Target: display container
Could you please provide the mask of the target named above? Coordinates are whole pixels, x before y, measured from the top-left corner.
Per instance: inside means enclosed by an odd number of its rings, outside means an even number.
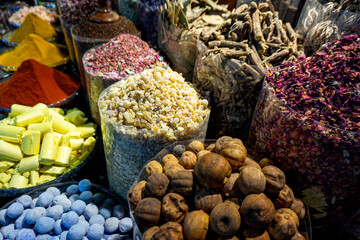
[[[154,44],[157,40],[158,36],[158,15],[159,8],[161,5],[161,0],[152,1],[146,0],[138,0],[137,5],[138,3],[138,9],[139,25],[141,28],[142,34],[142,38],[146,41],[153,42]]]
[[[60,16],[60,20],[62,28],[63,34],[64,34],[65,42],[67,46],[69,54],[70,59],[73,63],[75,60],[75,53],[74,46],[71,33],[71,28],[75,25],[67,23],[63,20],[61,14]]]
[[[146,137],[143,130],[132,126],[122,125],[116,123],[111,120],[107,114],[105,114],[103,109],[99,109],[101,121],[101,128],[103,136],[104,149],[109,183],[112,190],[116,192],[125,199],[128,191],[132,183],[137,177],[145,162],[146,162],[168,144],[171,142],[162,136],[158,137]],[[175,136],[178,140],[199,139],[205,139],[208,125],[209,114],[198,126],[185,135],[181,136]],[[99,98],[99,105],[103,98],[110,90],[113,86],[110,86],[102,92]]]
[[[359,186],[360,182],[359,168],[360,164],[360,133],[348,131],[333,127],[314,120],[293,110],[282,100],[276,97],[272,89],[265,80],[255,111],[247,144],[252,152],[271,157],[293,180],[295,190],[304,195],[303,199],[312,210],[315,224],[329,230],[333,223],[338,228],[358,212],[360,208],[360,203],[358,199],[360,192]]]
[[[129,19],[135,23],[139,22],[138,21],[138,15],[137,4],[137,0],[117,0],[120,11],[120,15],[127,17]]]
[[[186,146],[194,140],[178,141],[167,145],[153,157],[148,161],[144,163],[144,166],[151,161],[156,161],[160,163],[164,156],[168,154],[172,154],[176,155],[175,152],[174,147],[178,145],[182,145]],[[303,235],[307,235],[306,240],[312,240],[312,228],[309,208],[305,205],[306,212],[304,219],[300,223],[299,231],[303,233]],[[132,185],[132,188],[136,186],[140,181],[146,180],[144,173],[144,167],[141,171]],[[136,223],[133,229],[134,233],[134,237],[133,240],[143,240],[142,235]],[[199,139],[204,145],[205,149],[211,144],[215,143],[217,139],[207,139],[203,140]],[[134,222],[137,223],[134,217],[134,209],[132,209],[131,205],[128,197],[128,207],[130,210],[130,215]],[[210,234],[216,235],[212,232],[206,235],[206,239],[212,239]]]

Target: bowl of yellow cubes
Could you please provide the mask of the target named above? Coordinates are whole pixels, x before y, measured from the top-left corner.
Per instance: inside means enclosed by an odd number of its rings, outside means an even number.
[[[0,121],[0,196],[15,196],[36,189],[37,187],[69,180],[75,176],[94,154],[96,145],[96,124],[89,121],[84,112],[76,108],[68,110],[49,107],[44,104],[40,103],[32,107],[17,104],[13,104],[8,117]]]

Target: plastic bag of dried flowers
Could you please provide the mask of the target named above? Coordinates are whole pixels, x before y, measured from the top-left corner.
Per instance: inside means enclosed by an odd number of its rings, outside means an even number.
[[[156,67],[152,69],[145,70],[138,74],[130,76],[126,81],[120,81],[110,86],[101,93],[99,100],[99,107],[107,168],[110,186],[121,196],[125,199],[126,194],[132,183],[136,178],[145,162],[147,161],[168,144],[176,140],[205,139],[210,111],[207,100],[201,98],[197,91],[178,73],[173,71],[169,68]]]
[[[335,224],[335,228],[339,227],[360,209],[360,203],[358,198],[360,191],[360,128],[360,38],[356,35],[350,35],[325,45],[309,58],[300,57],[296,63],[287,63],[269,72],[263,86],[254,115],[247,144],[253,152],[265,154],[276,160],[280,166],[293,176],[299,189],[303,189],[304,200],[314,212],[314,225],[320,224],[329,229]]]

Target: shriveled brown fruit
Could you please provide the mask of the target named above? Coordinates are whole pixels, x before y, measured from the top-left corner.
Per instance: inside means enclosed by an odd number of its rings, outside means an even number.
[[[151,197],[160,198],[166,194],[167,189],[170,182],[166,175],[162,173],[153,173],[149,178],[145,185],[145,195],[149,197]]]
[[[215,143],[211,144],[204,150],[206,150],[212,152],[214,152],[216,150],[215,145]]]
[[[160,200],[150,197],[149,198],[145,198],[138,203],[135,209],[134,213],[134,217],[136,222],[140,229],[141,230],[146,229],[144,228],[149,227],[157,225],[160,219],[161,209],[161,204]]]
[[[185,217],[188,211],[188,206],[185,201],[184,197],[179,194],[175,193],[167,193],[162,200],[162,215],[166,221],[181,222]]]
[[[246,167],[251,166],[256,168],[261,169],[260,165],[255,161],[252,159],[248,157],[247,156],[243,164],[239,169],[239,173],[240,172]]]
[[[279,193],[277,197],[274,201],[275,206],[278,208],[289,208],[293,203],[295,199],[293,192],[289,186],[287,185],[284,186],[284,187]]]
[[[203,143],[197,140],[195,140],[191,142],[188,146],[188,150],[196,154],[201,151],[204,150],[204,146]]]
[[[154,226],[150,228],[145,231],[142,236],[143,240],[151,240],[156,231],[159,229],[159,226]]]
[[[244,220],[250,227],[257,228],[266,228],[267,224],[271,222],[273,218],[275,213],[275,209],[274,205],[270,199],[264,194],[260,193],[261,194],[251,194],[247,196],[243,201],[241,205],[240,211],[243,222]]]
[[[295,197],[295,199],[290,207],[290,209],[294,211],[296,213],[300,220],[304,219],[305,215],[306,212],[304,203],[299,199],[296,199]]]
[[[161,162],[161,164],[163,167],[167,164],[172,163],[178,163],[178,159],[172,154],[168,154],[164,156]],[[165,172],[165,169],[164,170]]]
[[[227,142],[222,146],[220,154],[228,160],[231,166],[233,171],[238,171],[239,169],[243,164],[245,160],[247,155],[247,151],[241,140],[237,139],[233,139],[233,140]]]
[[[297,229],[299,225],[299,220],[295,212],[294,212],[290,209],[286,208],[276,209],[276,211],[273,219],[268,226],[267,229],[271,237],[275,240],[286,240],[294,236],[297,231]]]
[[[207,150],[204,150],[200,151],[197,155],[197,157],[198,159],[205,155],[209,153],[210,153],[212,152]]]
[[[228,136],[222,136],[224,137],[220,137],[219,140],[218,138],[215,144],[215,148],[217,153],[220,153],[223,145],[227,142],[233,140],[233,138]]]
[[[197,161],[197,157],[195,153],[191,151],[188,151],[184,152],[179,160],[179,164],[183,166],[186,169],[190,169],[194,168]]]
[[[231,174],[231,167],[229,163],[225,158],[218,154],[214,153],[208,153],[199,158],[194,168],[197,179],[200,184],[208,188],[221,188],[228,180]]]
[[[162,173],[163,171],[163,169],[160,163],[154,160],[146,164],[143,170],[143,172],[146,178],[149,178],[151,174],[156,173]]]
[[[274,166],[265,166],[262,170],[266,178],[266,187],[265,191],[268,193],[276,194],[280,192],[283,188],[284,187],[286,182],[286,178],[284,172],[280,169]]]
[[[195,193],[194,202],[196,208],[200,210],[202,210],[208,213],[217,205],[223,202],[222,197],[220,193],[217,189],[211,189],[203,188],[201,189]]]
[[[243,233],[244,233],[244,239],[247,240],[270,240],[270,237],[266,229],[256,228],[246,228]]]
[[[144,180],[142,181],[141,181],[136,185],[132,188],[130,190],[128,194],[128,198],[131,208],[134,209],[139,202],[144,198],[144,192],[146,181]]]
[[[239,173],[232,173],[229,179],[224,185],[221,189],[222,194],[226,197],[233,197],[238,195],[239,193],[239,189],[237,181],[239,176]]]
[[[176,174],[178,171],[183,170],[184,170],[184,167],[179,164],[174,164],[172,165],[168,168],[166,169],[165,174],[168,178],[169,179],[171,180],[175,173]]]
[[[179,157],[186,151],[186,147],[184,145],[180,144],[176,145],[173,149],[173,154],[177,157]]]
[[[291,240],[306,240],[306,238],[298,231],[297,231],[294,236],[292,236]]]
[[[240,214],[238,210],[233,203],[222,203],[215,206],[215,208],[211,211],[210,218],[210,224],[212,229],[218,234],[222,236],[229,237],[233,235],[239,230],[241,222],[241,219]]]
[[[267,166],[271,166],[275,165],[273,161],[274,160],[272,160],[268,158],[262,158],[259,162],[260,167],[263,168]]]
[[[204,212],[204,211],[200,210],[196,210],[187,214],[187,216],[185,217],[183,225],[185,238],[188,240],[204,240],[206,236],[209,226],[209,215]]]
[[[172,188],[175,192],[179,193],[184,196],[190,196],[193,194],[194,188],[194,173],[190,170],[180,170],[174,174],[171,180],[171,184]]]
[[[164,240],[168,239],[175,240],[183,240],[184,238],[183,234],[183,230],[182,226],[178,223],[174,222],[168,222],[164,224],[160,226],[160,227],[155,233],[152,238],[152,240]]]
[[[266,184],[266,179],[264,175],[260,169],[250,166],[249,166],[245,168],[240,172],[239,177],[237,181],[239,188],[245,195],[252,194],[257,194],[261,193],[265,190]]]

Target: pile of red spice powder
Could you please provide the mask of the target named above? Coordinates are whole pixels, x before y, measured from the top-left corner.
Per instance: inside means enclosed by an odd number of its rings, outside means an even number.
[[[38,103],[43,103],[47,105],[51,104],[64,99],[68,97],[80,88],[80,84],[75,79],[70,76],[50,67],[44,65],[34,60],[30,59],[31,60],[24,61],[18,69],[13,75],[10,80],[0,85],[0,107],[6,108],[10,108],[12,104],[21,104],[29,106],[32,106]]]

